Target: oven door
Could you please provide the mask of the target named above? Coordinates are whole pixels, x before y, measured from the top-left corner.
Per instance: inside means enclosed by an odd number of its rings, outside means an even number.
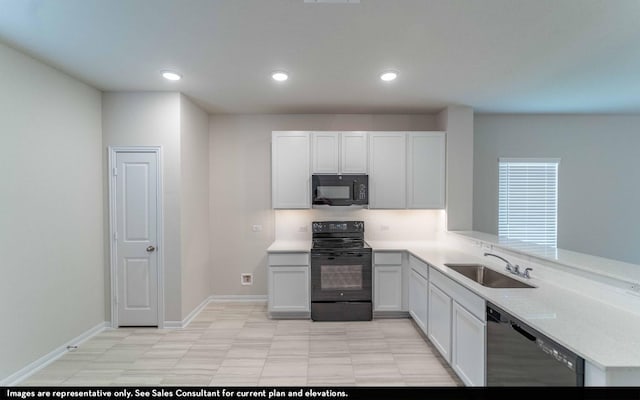
[[[351,251],[312,251],[311,260],[311,302],[334,301],[340,302],[351,301],[372,301],[372,277],[371,252]]]

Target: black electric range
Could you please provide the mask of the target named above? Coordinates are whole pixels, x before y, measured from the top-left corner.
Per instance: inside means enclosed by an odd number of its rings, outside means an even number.
[[[372,320],[372,250],[364,240],[364,221],[317,221],[312,223],[311,276],[311,318],[315,321],[349,321]]]

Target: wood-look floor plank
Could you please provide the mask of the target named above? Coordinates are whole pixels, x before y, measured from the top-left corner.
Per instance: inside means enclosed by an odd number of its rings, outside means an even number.
[[[272,320],[268,318],[266,305],[262,303],[229,303],[210,303],[187,328],[179,329],[131,328],[110,329],[81,344],[77,350],[68,353],[19,384],[26,386],[187,385],[232,386],[452,386],[462,385],[460,381],[432,345],[427,342],[409,319],[391,319],[351,322],[316,322],[309,320]]]

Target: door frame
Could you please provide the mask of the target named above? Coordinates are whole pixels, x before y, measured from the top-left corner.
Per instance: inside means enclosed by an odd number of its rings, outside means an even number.
[[[157,283],[158,287],[157,294],[157,314],[158,328],[164,328],[164,239],[163,210],[163,191],[162,146],[108,146],[108,181],[109,203],[109,236],[110,272],[110,293],[111,327],[118,328],[118,307],[116,302],[118,293],[117,256],[117,248],[115,244],[116,226],[116,177],[113,172],[117,162],[116,158],[119,153],[154,153],[156,157],[157,174],[156,191],[157,206],[156,210],[157,242]]]

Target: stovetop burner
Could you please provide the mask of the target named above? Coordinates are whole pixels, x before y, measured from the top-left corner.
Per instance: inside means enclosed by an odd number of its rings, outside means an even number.
[[[370,248],[364,240],[358,239],[354,239],[346,238],[342,239],[336,238],[330,239],[313,239],[312,244],[312,249],[363,249]]]
[[[312,249],[366,249],[370,248],[364,241],[364,221],[316,221],[312,223]]]

